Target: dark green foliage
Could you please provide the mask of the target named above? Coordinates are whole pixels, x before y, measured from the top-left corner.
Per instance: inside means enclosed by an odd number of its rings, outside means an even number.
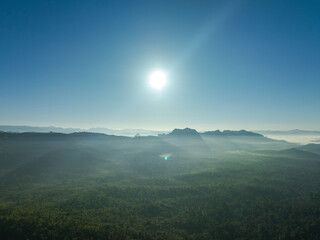
[[[51,135],[13,135],[0,133],[0,239],[182,239],[306,239],[320,239],[320,156],[310,149],[291,149],[284,151],[261,151],[263,145],[265,150],[284,149],[280,141],[270,144],[270,140],[259,137],[255,144],[253,140],[243,140],[226,138],[220,143],[215,139],[211,141],[197,139],[194,145],[201,143],[207,145],[202,152],[189,151],[192,146],[190,140],[172,139],[168,140],[164,137],[121,138],[102,135],[87,134]],[[163,153],[172,153],[167,162],[158,155]]]

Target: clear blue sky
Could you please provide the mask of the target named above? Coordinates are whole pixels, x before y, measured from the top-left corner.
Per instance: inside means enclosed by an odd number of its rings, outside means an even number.
[[[184,0],[109,1],[30,1],[1,0],[0,8],[0,124],[45,126],[82,127],[137,128],[169,130],[176,127],[192,127],[200,130],[219,129],[287,129],[295,128],[320,130],[320,1],[244,1]],[[148,87],[148,74],[154,69],[162,69],[168,73],[168,84],[160,93]]]

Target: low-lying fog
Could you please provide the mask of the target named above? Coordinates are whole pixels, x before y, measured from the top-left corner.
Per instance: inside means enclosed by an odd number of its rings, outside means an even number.
[[[316,143],[320,143],[320,134],[318,135],[303,135],[299,134],[295,135],[289,134],[264,134],[266,137],[278,140],[283,140],[294,143],[303,144]]]

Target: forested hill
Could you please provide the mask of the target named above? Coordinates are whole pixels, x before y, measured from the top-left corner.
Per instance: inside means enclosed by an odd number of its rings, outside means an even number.
[[[158,137],[122,137],[90,133],[63,134],[59,133],[0,133],[0,239],[149,239],[193,239],[259,239],[263,240],[276,239],[319,240],[320,236],[320,190],[320,165],[319,144],[300,146],[282,141],[277,141],[259,136],[241,136],[215,137],[198,134],[191,130],[187,130],[187,136],[162,135]]]

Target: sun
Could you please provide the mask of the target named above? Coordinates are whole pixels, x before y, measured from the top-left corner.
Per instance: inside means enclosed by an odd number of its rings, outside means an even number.
[[[151,73],[149,77],[149,85],[153,88],[160,91],[161,90],[163,89],[167,82],[167,77],[166,73],[160,70],[156,70]]]

